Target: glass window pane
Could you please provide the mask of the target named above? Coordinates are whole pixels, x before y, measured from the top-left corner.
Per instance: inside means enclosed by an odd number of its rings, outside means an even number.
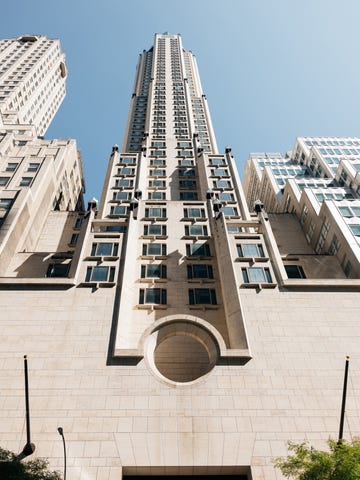
[[[108,267],[100,266],[95,266],[97,267],[93,267],[92,274],[92,281],[100,282],[101,281],[107,281],[108,271]]]
[[[254,267],[249,267],[248,270],[249,279],[251,283],[264,282],[266,281],[265,275],[263,270],[262,268]]]

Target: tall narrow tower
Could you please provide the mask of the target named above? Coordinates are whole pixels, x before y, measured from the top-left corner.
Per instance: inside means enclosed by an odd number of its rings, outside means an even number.
[[[244,229],[239,223],[250,220],[231,150],[219,155],[206,98],[203,92],[194,55],[182,47],[181,36],[166,33],[155,35],[154,46],[140,54],[122,151],[115,144],[111,155],[100,206],[93,231],[107,233],[109,238],[105,241],[93,241],[87,267],[85,284],[103,286],[118,281],[118,303],[115,310],[117,329],[114,351],[115,356],[142,356],[146,354],[145,338],[157,331],[150,356],[159,374],[173,381],[189,382],[208,372],[215,363],[218,355],[241,358],[245,363],[249,358],[249,350],[243,322],[238,285],[243,282],[241,271],[234,267],[237,248],[233,234]],[[265,284],[275,282],[265,254],[258,275]],[[111,235],[121,240],[112,242]],[[100,256],[102,264],[96,263]]]

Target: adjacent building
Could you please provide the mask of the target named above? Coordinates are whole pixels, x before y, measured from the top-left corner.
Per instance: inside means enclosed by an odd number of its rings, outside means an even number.
[[[348,175],[341,186],[339,170],[325,169],[322,153],[307,139],[298,139],[294,152],[287,155],[251,155],[243,192],[231,148],[219,153],[205,94],[202,88],[194,54],[183,48],[180,34],[156,34],[151,48],[140,53],[123,144],[112,147],[100,203],[92,200],[84,210],[81,160],[74,141],[40,139],[45,117],[32,117],[32,124],[19,116],[20,106],[8,117],[10,97],[6,97],[1,128],[1,194],[0,317],[2,339],[0,349],[0,427],[2,446],[19,452],[25,443],[22,356],[28,354],[30,383],[31,439],[36,446],[35,455],[49,457],[51,468],[63,469],[63,450],[57,427],[62,426],[66,440],[68,478],[90,480],[189,478],[263,480],[283,478],[273,467],[273,457],[286,454],[286,441],[308,441],[322,447],[329,436],[337,436],[345,355],[351,355],[346,436],[360,434],[359,409],[358,303],[360,284],[357,274],[357,238],[350,237],[356,216],[355,162],[338,159]],[[67,72],[58,42],[31,35],[3,42],[15,52],[28,42],[27,53],[38,42],[54,46],[53,70],[58,82],[53,82],[49,98],[58,98]],[[318,199],[310,187],[298,185],[310,178],[309,169],[320,192],[343,195],[331,201]],[[335,234],[339,244],[336,252],[327,249]],[[307,237],[310,221],[317,222],[311,239]],[[303,204],[309,207],[308,217],[302,222]],[[29,56],[29,68],[30,77],[35,69]],[[283,170],[280,185],[275,169]],[[325,221],[330,223],[326,236],[323,232]],[[340,213],[347,206],[352,217]],[[318,238],[320,234],[325,242],[318,248]],[[316,168],[308,164],[316,155]],[[346,253],[351,269],[341,257]]]

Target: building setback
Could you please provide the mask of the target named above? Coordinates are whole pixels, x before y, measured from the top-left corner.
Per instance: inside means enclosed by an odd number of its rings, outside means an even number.
[[[63,470],[63,450],[57,427],[62,426],[66,440],[68,478],[88,480],[182,476],[263,480],[283,478],[273,467],[273,458],[285,454],[287,441],[308,441],[321,448],[329,436],[336,438],[338,430],[345,354],[351,357],[345,438],[359,434],[359,379],[358,265],[349,251],[357,253],[357,238],[340,223],[332,223],[320,250],[307,238],[308,228],[302,220],[301,207],[307,202],[291,182],[284,183],[285,209],[274,202],[271,214],[259,187],[266,174],[274,184],[268,201],[282,203],[272,169],[259,163],[265,155],[257,156],[245,181],[245,197],[230,147],[219,154],[207,104],[193,54],[183,49],[180,35],[156,34],[152,48],[140,54],[122,148],[113,145],[99,206],[92,200],[84,211],[81,160],[74,141],[44,140],[40,137],[62,99],[66,69],[58,41],[30,35],[1,42],[10,65],[0,74],[4,108],[0,107],[0,206],[1,222],[0,289],[0,385],[0,445],[17,452],[25,445],[23,381],[23,355],[28,354],[30,383],[31,432],[36,449],[34,455],[48,457],[52,468]],[[53,82],[48,98],[57,98],[47,116],[33,110],[31,126],[21,112],[29,107],[10,96],[6,87],[13,61],[44,44],[55,48],[51,66],[58,81]],[[338,203],[324,201],[315,214],[329,218],[346,206],[356,218],[345,183],[335,187],[344,194]],[[31,77],[50,53],[40,50],[35,63],[31,56],[20,66]],[[294,149],[294,160],[284,176],[304,175],[308,167]],[[328,252],[326,245],[337,232],[335,224],[351,247],[342,240],[337,252]],[[269,157],[280,165],[289,161],[277,155]],[[351,264],[351,274],[340,256],[346,254]],[[320,174],[325,190],[332,179]]]

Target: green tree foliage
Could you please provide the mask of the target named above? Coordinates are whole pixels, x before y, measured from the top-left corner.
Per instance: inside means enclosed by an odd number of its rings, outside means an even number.
[[[48,462],[45,460],[37,458],[38,459],[23,461],[19,461],[14,453],[11,452],[0,447],[0,479],[5,480],[61,480],[61,476],[58,472],[50,471],[48,469]]]
[[[291,478],[297,480],[360,480],[360,439],[356,439],[351,442],[343,441],[338,443],[331,439],[328,441],[329,451],[320,451],[313,448],[304,443],[298,444],[288,442],[289,449],[292,453],[287,457],[283,458],[277,458],[274,463],[276,467],[280,469],[283,475],[287,478]]]

